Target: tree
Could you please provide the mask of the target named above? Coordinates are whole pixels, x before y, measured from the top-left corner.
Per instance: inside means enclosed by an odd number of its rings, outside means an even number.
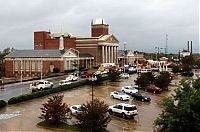
[[[135,80],[136,85],[137,85],[142,88],[144,88],[149,85],[153,83],[155,78],[153,74],[151,73],[141,73],[139,77]]]
[[[1,54],[4,56],[8,55],[8,54],[14,50],[14,48],[7,48],[3,50]]]
[[[114,68],[110,68],[108,74],[108,76],[109,80],[114,81],[114,82],[118,80],[120,78],[119,74],[120,75],[119,71],[118,71]]]
[[[70,111],[68,105],[66,103],[62,103],[63,97],[65,95],[56,95],[52,96],[52,98],[48,98],[48,101],[45,103],[41,105],[44,107],[40,108],[42,113],[41,114],[39,118],[43,119],[50,124],[55,125],[59,124],[66,119],[66,113],[68,113]]]
[[[81,108],[82,112],[82,113],[77,116],[77,120],[78,119],[80,124],[79,126],[82,131],[91,132],[101,132],[106,131],[107,124],[111,121],[111,119],[108,114],[107,112],[108,110],[108,105],[98,99],[94,99],[92,104],[92,101],[88,102],[85,104],[83,104]]]
[[[181,68],[180,70],[180,66],[177,65],[172,67],[172,72],[176,74],[176,73],[180,72]]]
[[[199,113],[200,107],[200,88],[195,86],[199,86],[200,82],[199,78],[198,80],[193,81],[185,80],[187,81],[182,81],[181,86],[176,90],[174,95],[164,99],[164,109],[163,111],[155,121],[155,125],[159,128],[160,131],[169,132],[199,132],[200,130],[200,111]]]
[[[158,87],[162,89],[164,89],[168,88],[168,86],[171,82],[171,76],[169,72],[161,72],[160,75],[158,75],[155,79],[155,80],[154,84]]]

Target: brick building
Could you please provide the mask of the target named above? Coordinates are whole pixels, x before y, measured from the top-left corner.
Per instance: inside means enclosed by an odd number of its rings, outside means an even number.
[[[76,51],[74,49],[70,48],[71,49],[60,50],[56,49],[46,50],[16,50],[11,53],[5,57],[5,69],[6,77],[11,77],[15,76],[16,77],[21,76],[21,73],[24,77],[37,76],[44,76],[49,73],[53,72],[54,67],[55,68],[59,69],[60,72],[64,72],[64,70],[77,69],[77,65],[82,62],[84,63],[84,67],[89,68],[93,65],[91,61],[95,58],[88,54],[82,54],[78,55]]]
[[[112,34],[109,34],[109,25],[105,23],[104,19],[97,19],[91,22],[91,37],[76,37],[69,33],[53,33],[45,31],[40,31],[34,32],[34,49],[60,49],[59,45],[60,41],[63,41],[64,49],[69,48],[73,48],[77,49],[80,53],[87,53],[91,54],[94,58],[94,63],[92,64],[97,65],[103,63],[117,63],[118,48],[118,44],[119,42],[116,37]]]
[[[104,19],[97,19],[91,23],[91,37],[76,37],[69,33],[53,33],[45,31],[38,31],[34,32],[34,50],[16,50],[11,53],[5,57],[5,72],[7,77],[18,76],[22,74],[25,76],[37,76],[40,74],[44,75],[52,71],[53,68],[58,68],[62,72],[66,70],[74,69],[78,62],[80,67],[81,66],[86,68],[90,68],[91,66],[96,65],[103,63],[118,63],[117,54],[118,56],[118,45],[119,41],[117,39],[113,34],[109,34],[109,25],[105,23]]]

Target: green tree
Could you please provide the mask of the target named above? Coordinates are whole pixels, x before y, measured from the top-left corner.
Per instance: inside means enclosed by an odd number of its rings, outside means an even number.
[[[142,88],[144,88],[149,85],[153,83],[154,83],[155,78],[153,74],[150,72],[148,73],[141,73],[139,77],[138,75],[138,77],[135,81],[136,85],[137,85]]]
[[[41,105],[44,107],[40,108],[42,113],[41,114],[39,118],[42,119],[43,119],[48,123],[54,125],[60,124],[62,121],[66,120],[66,114],[70,111],[68,105],[66,103],[62,103],[63,99],[63,96],[65,95],[56,95],[52,96],[52,98],[48,98],[48,101],[45,103]]]
[[[158,75],[155,79],[154,84],[158,87],[162,89],[167,89],[169,84],[171,83],[171,76],[169,72],[161,72],[160,75]]]
[[[176,74],[176,73],[180,72],[181,68],[180,70],[180,66],[177,65],[172,67],[172,72]]]
[[[121,77],[119,76],[120,74],[121,73],[114,68],[110,68],[108,74],[109,81],[110,80],[114,82],[116,81]]]
[[[2,52],[1,54],[4,56],[8,55],[8,54],[14,50],[14,48],[5,48]]]
[[[187,80],[183,81],[182,80],[181,86],[176,90],[174,95],[164,99],[164,110],[154,122],[157,127],[159,131],[168,132],[199,132],[200,130],[200,91],[199,86],[200,82],[199,78],[198,80],[192,81]]]
[[[108,105],[98,99],[94,99],[92,103],[92,101],[88,102],[85,104],[83,104],[81,108],[82,112],[82,113],[77,116],[77,120],[78,119],[80,124],[79,126],[82,131],[89,132],[101,132],[106,131],[107,124],[111,121],[111,119],[107,112],[108,110]]]

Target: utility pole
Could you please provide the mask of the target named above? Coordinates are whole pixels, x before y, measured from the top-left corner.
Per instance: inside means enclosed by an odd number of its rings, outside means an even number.
[[[165,56],[167,54],[168,50],[168,34],[166,34],[166,43],[165,52]]]

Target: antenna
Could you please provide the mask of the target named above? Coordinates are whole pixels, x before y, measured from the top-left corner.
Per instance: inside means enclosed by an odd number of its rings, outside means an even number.
[[[165,56],[167,54],[168,50],[168,42],[167,44],[168,40],[168,34],[166,34],[166,43],[165,52]]]

